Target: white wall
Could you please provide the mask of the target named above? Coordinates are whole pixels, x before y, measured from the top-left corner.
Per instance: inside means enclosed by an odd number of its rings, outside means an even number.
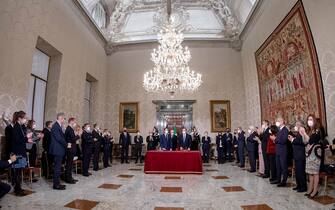
[[[246,102],[246,116],[248,124],[259,124],[261,118],[259,93],[257,73],[254,53],[278,25],[294,5],[297,2],[293,0],[265,0],[260,9],[260,13],[256,18],[255,23],[252,24],[246,34],[242,50],[242,57],[245,91],[247,99]],[[335,137],[335,52],[335,29],[334,25],[335,15],[335,1],[331,0],[303,0],[306,13],[314,39],[319,60],[324,88],[328,129],[328,132],[331,139]]]
[[[232,124],[233,129],[240,125],[245,126],[245,98],[242,71],[240,52],[229,48],[205,47],[192,47],[191,45],[190,49],[192,56],[190,63],[190,67],[203,75],[203,84],[197,92],[193,94],[176,95],[173,100],[179,99],[184,100],[186,99],[198,101],[194,104],[193,115],[193,121],[198,130],[202,133],[206,130],[210,132],[210,113],[209,100],[231,100]],[[140,130],[146,135],[156,123],[156,113],[155,106],[151,100],[171,100],[170,96],[166,94],[160,95],[146,93],[142,85],[144,72],[153,67],[153,63],[150,60],[150,54],[152,49],[135,49],[116,52],[109,57],[108,71],[107,76],[109,81],[107,91],[108,95],[106,107],[106,118],[108,127],[112,129],[113,133],[118,132],[119,126],[119,102],[136,101],[140,102]]]

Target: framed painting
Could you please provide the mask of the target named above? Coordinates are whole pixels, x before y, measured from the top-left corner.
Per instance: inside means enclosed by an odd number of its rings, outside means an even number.
[[[285,120],[287,124],[294,124],[297,120],[301,120],[305,121],[309,114],[313,114],[320,119],[324,127],[326,127],[326,122],[324,98],[320,69],[317,54],[312,35],[304,9],[302,1],[299,0],[292,9],[267,39],[255,53],[259,85],[260,94],[261,116],[262,120],[268,120],[273,122],[277,116],[282,116]]]
[[[133,133],[137,132],[137,131],[139,127],[138,123],[139,121],[139,109],[138,102],[126,102],[124,103],[120,103],[119,112],[119,129],[121,133],[124,127],[126,127],[128,132]]]
[[[228,100],[211,100],[210,103],[211,126],[211,132],[222,132],[226,130],[226,128],[231,128],[231,120],[230,101]]]

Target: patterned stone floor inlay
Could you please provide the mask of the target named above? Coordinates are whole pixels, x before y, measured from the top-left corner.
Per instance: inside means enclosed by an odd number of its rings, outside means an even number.
[[[179,176],[165,176],[164,179],[168,179],[175,180],[181,179],[181,177]]]
[[[154,210],[184,210],[184,208],[174,207],[155,207]]]
[[[110,184],[106,183],[101,185],[97,188],[110,189],[118,189],[123,185],[114,184]]]
[[[323,196],[318,196],[313,199],[315,201],[324,205],[326,205],[330,204],[335,203],[335,198],[327,195],[321,195]]]
[[[182,191],[182,187],[161,187],[160,192],[166,192],[177,193],[181,193]]]
[[[79,199],[77,199],[69,203],[64,206],[65,207],[76,209],[85,210],[90,210],[94,208],[99,202],[95,201],[85,200]]]
[[[214,169],[207,169],[204,171],[211,172],[218,172],[220,170]]]
[[[266,204],[259,204],[257,205],[248,205],[242,206],[240,207],[244,210],[274,210]]]
[[[229,179],[229,177],[225,176],[212,176],[212,178],[217,179]]]
[[[123,178],[131,178],[135,175],[121,174],[116,177]]]
[[[135,171],[142,171],[142,168],[131,168],[128,170]]]
[[[239,186],[230,186],[226,187],[221,187],[227,192],[236,192],[245,191],[245,189],[243,187]]]

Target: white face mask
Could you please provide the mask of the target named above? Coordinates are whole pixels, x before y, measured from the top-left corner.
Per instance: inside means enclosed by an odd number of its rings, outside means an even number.
[[[298,127],[296,126],[294,127],[294,131],[298,132],[296,131],[298,131]]]
[[[266,125],[263,124],[262,127],[263,131],[266,127]]]
[[[165,130],[165,134],[168,134],[168,130]]]
[[[181,132],[184,134],[186,134],[186,131],[184,130]]]
[[[34,129],[36,129],[36,125],[35,124],[31,127]]]
[[[280,122],[276,122],[275,125],[278,127],[280,127],[281,123],[280,125]]]
[[[239,133],[241,133],[241,130],[236,131]]]
[[[138,131],[137,135],[140,136],[140,133]]]
[[[85,130],[87,131],[85,132],[90,132],[91,130],[90,126],[89,128],[88,126]]]
[[[308,124],[309,127],[313,127],[314,125],[314,124],[313,120],[308,120],[307,124]]]
[[[248,133],[250,134],[251,133],[251,129],[248,129]]]

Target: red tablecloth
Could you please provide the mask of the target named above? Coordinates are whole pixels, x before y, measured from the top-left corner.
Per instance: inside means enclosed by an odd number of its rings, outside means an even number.
[[[201,155],[199,151],[149,151],[146,153],[144,171],[146,173],[175,173],[196,174],[202,174],[202,164]]]

